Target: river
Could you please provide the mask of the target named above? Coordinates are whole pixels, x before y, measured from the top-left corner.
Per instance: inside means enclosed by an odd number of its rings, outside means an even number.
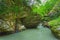
[[[0,40],[57,40],[53,35],[49,29],[45,27],[41,26],[43,25],[38,25],[38,28],[36,29],[28,29],[24,31],[17,33],[5,36],[0,37]]]

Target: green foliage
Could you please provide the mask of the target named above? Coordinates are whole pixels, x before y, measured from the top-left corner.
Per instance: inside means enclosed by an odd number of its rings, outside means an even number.
[[[7,10],[8,8],[6,4],[7,3],[1,2],[0,3],[0,14],[1,14]]]
[[[60,8],[59,4],[60,6],[60,1],[58,2],[57,2],[50,12],[49,11],[48,15],[51,19],[51,20],[54,19],[53,20],[58,17],[60,16]],[[52,17],[52,18],[51,18],[51,17]]]
[[[52,0],[54,1],[50,0],[50,1],[47,1],[46,4],[42,5],[43,4],[37,5],[37,4],[33,6],[32,10],[33,8],[33,12],[35,12],[39,14],[41,15],[39,16],[43,16],[47,15],[47,14],[52,8],[55,4],[56,2],[56,0]]]
[[[60,25],[60,17],[58,18],[57,18],[48,22],[49,25],[51,26],[55,26]]]
[[[17,6],[12,6],[10,10],[13,12],[18,13],[19,11],[19,7]]]
[[[48,1],[44,4],[40,3],[38,3],[32,6],[32,8],[33,12],[39,14],[42,18],[42,20],[51,20],[51,16],[50,18],[49,15],[48,15],[51,10],[52,10],[55,5],[59,0],[49,0],[51,1],[47,0]],[[56,16],[52,15],[54,16],[52,19]],[[54,10],[55,10],[55,9],[54,8]],[[53,14],[53,13],[52,12],[52,14]],[[58,13],[58,15],[59,15],[59,14]]]
[[[22,13],[28,6],[31,15],[32,12],[33,14],[37,13],[38,14],[40,15],[40,17],[42,17],[41,19],[43,19],[43,20],[48,20],[49,19],[50,20],[51,16],[48,15],[50,13],[51,10],[56,10],[56,9],[53,9],[54,6],[54,7],[57,1],[59,1],[59,0],[48,0],[44,3],[41,2],[42,0],[34,0],[33,2],[32,0],[11,0],[9,2],[11,5],[7,5],[5,0],[4,0],[4,2],[2,2],[2,3],[0,2],[0,13],[10,12],[11,11],[17,14],[19,13]],[[51,19],[56,18],[59,15],[60,12],[57,15],[56,14],[52,16],[53,18]],[[52,15],[54,12],[52,11]],[[45,17],[45,16],[48,16],[48,17]],[[8,2],[8,0],[7,1]],[[30,5],[30,4],[32,4]],[[58,8],[60,10],[60,9]],[[36,3],[35,3],[36,2]],[[60,7],[60,6],[59,6]]]

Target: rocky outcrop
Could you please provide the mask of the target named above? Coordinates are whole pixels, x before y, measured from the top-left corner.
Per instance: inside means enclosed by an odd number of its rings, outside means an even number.
[[[15,20],[12,19],[13,17],[11,15],[10,16],[8,14],[5,14],[5,15],[0,15],[0,23],[2,24],[0,25],[0,35],[6,35],[6,34],[10,34],[15,32],[15,26],[14,26],[15,24],[14,23],[15,23]],[[10,16],[11,16],[11,17]]]
[[[2,19],[0,19],[0,35],[5,34],[8,32],[9,33],[14,33],[15,30],[13,29],[16,27],[13,26],[13,22],[11,26],[9,22]]]
[[[10,1],[6,0],[2,0],[4,1],[0,1],[2,2],[1,4],[1,6],[3,2],[5,5],[6,3],[7,8],[6,6],[6,11],[4,10],[5,8],[4,6],[4,9],[0,10],[4,12],[1,12],[0,17],[0,34],[1,32],[4,33],[14,33],[20,31],[22,31],[22,29],[25,30],[23,29],[30,28],[37,28],[37,26],[40,22],[40,15],[36,14],[33,14],[33,13],[30,7],[27,7],[27,6],[23,4],[24,3],[18,0],[14,1],[16,0],[8,0]]]
[[[60,39],[60,25],[57,26],[53,27],[52,26],[51,30],[53,34],[55,37]]]
[[[0,22],[0,32],[11,33],[13,33],[24,30],[27,28],[37,28],[37,26],[40,22],[40,16],[37,14],[29,15],[25,14],[27,15],[24,14],[21,16],[20,17],[15,15],[14,13],[6,13],[8,14],[4,14],[0,15],[0,19],[1,17]],[[19,13],[18,15],[20,15]]]
[[[22,22],[25,26],[27,28],[37,28],[37,26],[40,22],[40,16],[37,14],[33,14],[35,15],[29,15],[28,17],[24,18],[23,18]]]

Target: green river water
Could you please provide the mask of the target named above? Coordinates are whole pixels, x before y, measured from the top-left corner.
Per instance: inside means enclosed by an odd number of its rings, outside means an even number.
[[[57,40],[53,35],[49,29],[47,28],[42,27],[44,26],[39,25],[37,29],[28,29],[24,31],[17,33],[5,36],[0,37],[0,40]]]

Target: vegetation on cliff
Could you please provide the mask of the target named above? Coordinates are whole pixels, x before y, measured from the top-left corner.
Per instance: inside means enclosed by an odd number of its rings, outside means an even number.
[[[32,28],[37,28],[37,27],[39,23],[43,23],[43,25],[48,26],[55,35],[59,38],[60,38],[60,0],[0,0],[0,32],[14,32],[12,33],[20,31],[23,29]]]

